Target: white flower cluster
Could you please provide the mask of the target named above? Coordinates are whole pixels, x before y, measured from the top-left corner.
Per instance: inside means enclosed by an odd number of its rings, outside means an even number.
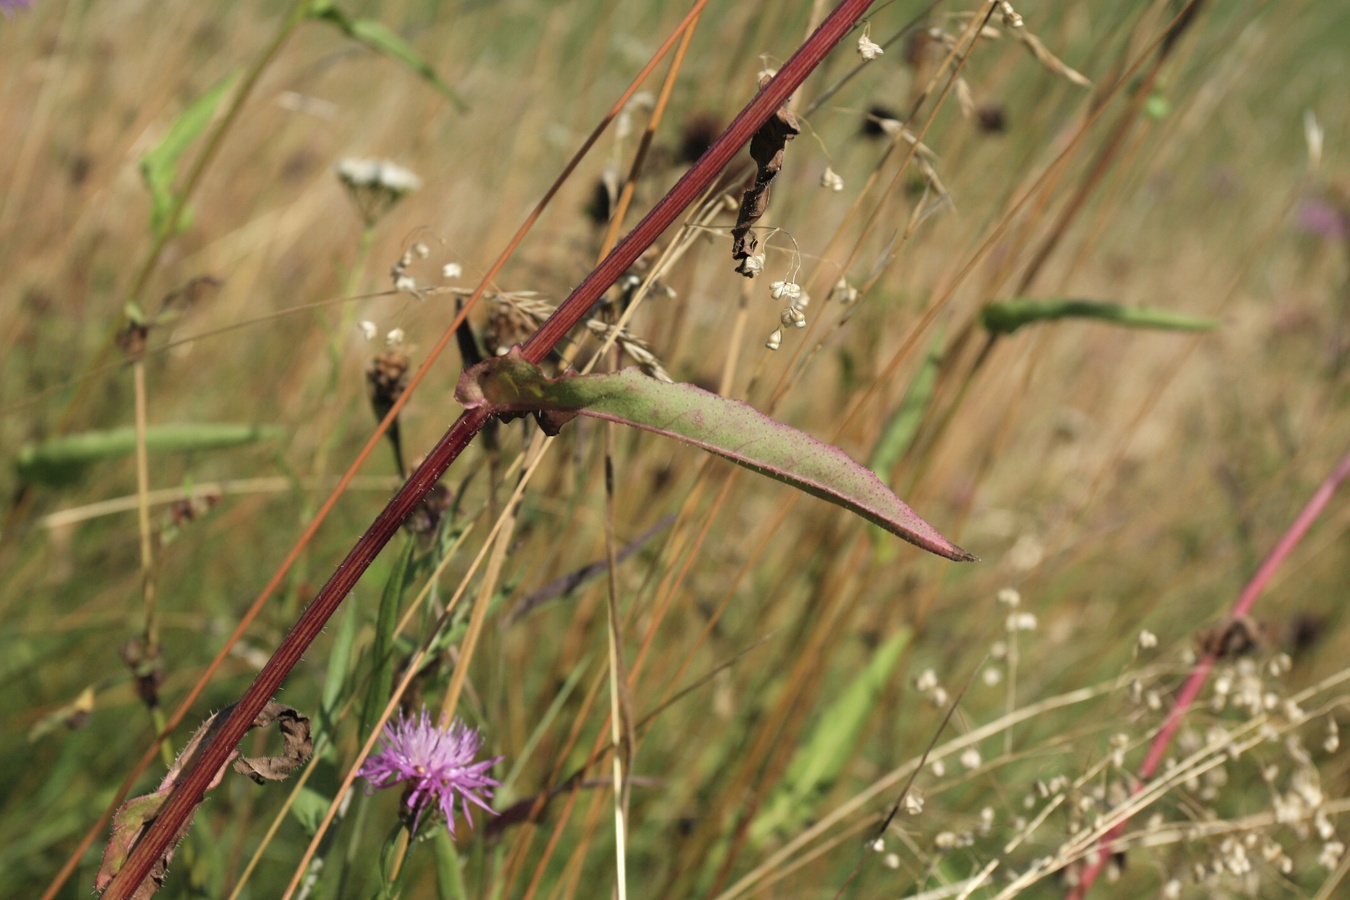
[[[870,30],[865,28],[863,33],[859,38],[857,44],[857,52],[864,61],[872,61],[884,53],[883,48],[870,39]]]
[[[430,249],[424,242],[417,242],[410,249],[406,250],[390,270],[390,277],[396,291],[410,293],[422,298],[423,292],[410,270],[416,259],[426,260],[430,254]],[[462,265],[452,262],[442,266],[441,275],[444,280],[458,279],[462,274]]]
[[[915,681],[915,689],[925,696],[935,707],[942,708],[946,707],[950,700],[950,694],[939,682],[935,671],[930,667],[921,672]]]
[[[810,297],[795,281],[789,279],[773,282],[770,286],[771,297],[776,300],[787,300],[789,305],[780,311],[780,325],[784,328],[804,328],[808,322],[803,310],[809,305]],[[774,330],[766,343],[766,347],[771,350],[776,350],[782,345],[782,328]]]
[[[389,160],[371,159],[345,158],[338,163],[337,174],[340,181],[351,189],[374,188],[401,196],[419,189],[422,185],[421,179],[412,171]]]
[[[396,203],[408,194],[420,188],[422,184],[421,179],[413,172],[389,160],[346,158],[339,162],[335,173],[357,207],[367,227],[371,226]]]

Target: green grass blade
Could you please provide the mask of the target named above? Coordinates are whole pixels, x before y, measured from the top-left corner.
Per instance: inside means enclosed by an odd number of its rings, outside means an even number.
[[[432,832],[437,891],[437,897],[441,900],[464,900],[469,897],[462,875],[462,865],[457,851],[447,829],[437,828]]]
[[[1130,305],[1082,299],[1065,299],[1035,300],[1022,298],[992,303],[981,312],[981,322],[988,332],[995,335],[1010,334],[1027,325],[1045,321],[1068,318],[1095,319],[1126,327],[1168,330],[1198,331],[1215,329],[1222,324],[1221,320],[1187,315],[1156,307]]]
[[[128,456],[135,450],[136,436],[135,428],[129,426],[103,431],[85,432],[22,447],[16,459],[17,474],[26,482],[53,485],[69,483],[91,465]],[[145,433],[148,453],[184,452],[217,450],[282,437],[286,432],[284,428],[231,423],[199,423],[150,426]]]
[[[868,467],[885,483],[889,484],[890,474],[915,441],[935,390],[942,359],[942,336],[937,335],[899,404],[890,416],[868,462]],[[889,562],[896,555],[896,546],[887,537],[886,531],[874,524],[869,530],[877,562]]]
[[[151,228],[156,237],[162,237],[175,201],[174,186],[179,161],[186,150],[205,130],[212,120],[221,101],[235,85],[240,73],[236,70],[210,88],[178,116],[159,143],[143,154],[140,161],[141,173],[151,196]],[[186,227],[186,217],[179,222],[180,229]]]
[[[867,721],[876,711],[876,704],[912,635],[908,629],[893,635],[874,652],[866,667],[841,694],[833,698],[810,734],[792,757],[779,789],[764,811],[751,826],[752,840],[762,841],[781,828],[791,830],[818,807],[818,798],[831,788],[847,763],[856,756],[859,741]]]
[[[334,716],[344,697],[344,690],[351,672],[352,655],[357,632],[358,608],[353,605],[342,615],[329,657],[322,693],[320,716],[328,733],[332,735],[335,725]]]
[[[395,665],[394,634],[400,608],[415,550],[416,541],[409,539],[397,559],[384,588],[377,617],[376,629],[371,653],[372,673],[361,718],[361,736],[367,736],[387,704],[392,690]]]
[[[891,415],[869,459],[868,466],[882,481],[887,481],[890,473],[912,444],[916,436],[935,389],[942,356],[941,337],[935,339],[899,404]]]
[[[517,778],[523,773],[534,752],[547,736],[555,721],[562,713],[581,678],[589,668],[592,658],[590,653],[583,655],[568,674],[566,680],[551,701],[545,713],[541,716],[523,745],[512,761],[512,767],[506,776],[501,780],[497,793],[501,795],[510,795],[514,791]]]
[[[331,23],[354,41],[403,65],[424,80],[445,97],[460,111],[467,111],[467,105],[454,89],[443,80],[431,64],[395,32],[376,20],[350,17],[330,2],[316,2],[311,9],[310,16],[314,19]]]

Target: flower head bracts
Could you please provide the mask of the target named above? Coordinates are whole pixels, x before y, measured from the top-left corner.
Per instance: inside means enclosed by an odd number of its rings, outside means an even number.
[[[359,774],[370,782],[369,791],[406,783],[405,803],[414,831],[427,807],[436,806],[444,814],[450,834],[454,836],[454,811],[456,796],[460,799],[464,814],[472,828],[471,803],[491,814],[497,815],[485,802],[499,782],[486,774],[502,757],[473,762],[483,743],[480,733],[454,718],[447,729],[438,728],[423,709],[419,718],[401,717],[397,724],[386,723],[382,737],[384,747],[364,763]]]

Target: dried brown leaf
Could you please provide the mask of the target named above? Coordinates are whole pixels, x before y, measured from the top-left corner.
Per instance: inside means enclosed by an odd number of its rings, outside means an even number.
[[[150,827],[172,791],[185,775],[191,764],[214,738],[231,707],[227,707],[206,720],[193,735],[157,789],[152,793],[127,801],[114,816],[113,829],[96,881],[96,890],[103,891],[127,859],[135,845]],[[252,727],[267,727],[275,722],[284,739],[283,755],[275,757],[242,757],[236,749],[213,776],[208,786],[208,791],[220,783],[227,765],[233,762],[235,770],[259,782],[282,779],[305,761],[312,751],[309,720],[291,707],[272,701],[255,718]],[[192,823],[189,815],[145,878],[131,895],[134,900],[149,900],[163,884],[171,857]]]
[[[753,256],[758,243],[752,226],[767,211],[770,185],[781,169],[787,142],[800,133],[800,128],[785,103],[753,136],[750,143],[750,153],[758,168],[752,185],[744,192],[736,225],[733,229],[733,259],[742,261],[736,271],[748,277],[753,277],[755,270],[745,265],[743,261]],[[760,83],[761,90],[767,84],[770,76],[765,76]]]

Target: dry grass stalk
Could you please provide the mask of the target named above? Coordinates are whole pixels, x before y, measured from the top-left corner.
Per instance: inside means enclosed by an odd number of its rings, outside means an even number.
[[[588,331],[602,341],[615,334],[615,340],[645,374],[667,383],[673,383],[673,379],[665,369],[646,341],[633,335],[625,329],[615,327],[593,318],[585,321]],[[533,292],[516,292],[512,293],[496,293],[489,296],[489,300],[495,305],[508,308],[524,315],[538,323],[547,319],[556,308],[550,304],[534,298],[539,296]]]

